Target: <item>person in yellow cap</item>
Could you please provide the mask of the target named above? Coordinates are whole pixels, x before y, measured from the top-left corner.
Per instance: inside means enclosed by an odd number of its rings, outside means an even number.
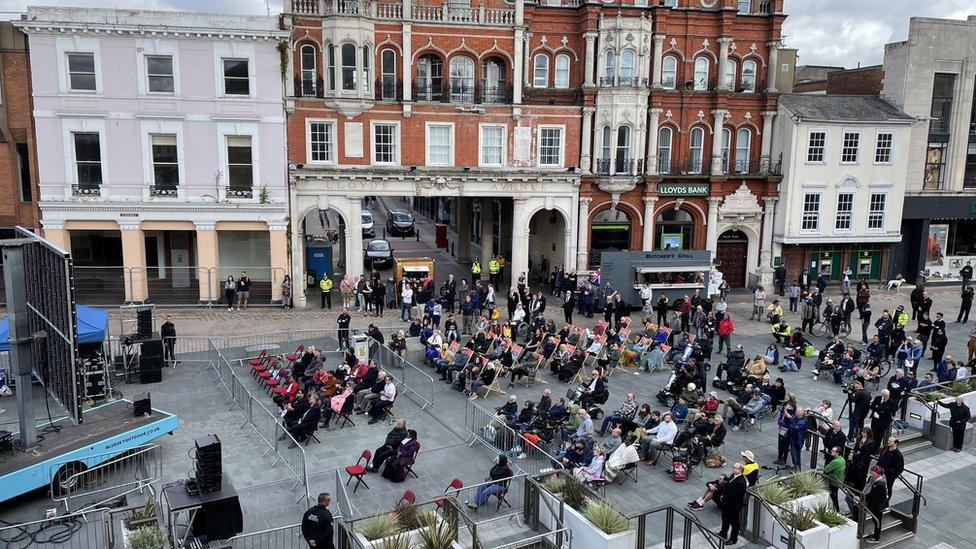
[[[333,282],[326,272],[321,279],[319,285],[321,292],[321,304],[320,308],[324,309],[328,303],[328,309],[331,309],[331,292],[333,288]]]
[[[480,282],[482,269],[480,261],[476,259],[472,263],[471,267],[472,281],[472,286],[476,285]]]

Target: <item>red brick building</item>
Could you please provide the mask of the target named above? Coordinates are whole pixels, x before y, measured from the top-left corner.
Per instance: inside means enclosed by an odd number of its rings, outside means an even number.
[[[8,22],[0,22],[0,197],[0,230],[11,228],[18,225],[34,229],[38,228],[37,185],[36,160],[27,43],[26,36]]]
[[[302,261],[301,247],[317,236],[307,221],[313,210],[334,210],[346,225],[358,227],[362,196],[424,196],[451,203],[448,214],[458,225],[458,257],[469,258],[468,241],[481,242],[483,264],[492,252],[507,256],[515,274],[544,256],[552,266],[587,269],[591,251],[625,248],[648,249],[665,246],[717,250],[719,256],[736,259],[730,278],[741,286],[758,268],[763,215],[772,216],[772,201],[765,211],[760,200],[777,195],[778,160],[769,157],[770,125],[776,109],[777,51],[783,19],[782,0],[651,0],[609,4],[571,0],[421,4],[410,1],[286,0],[281,24],[294,35],[292,47],[284,53],[292,192],[293,255]],[[346,272],[361,271],[359,230],[344,230]]]

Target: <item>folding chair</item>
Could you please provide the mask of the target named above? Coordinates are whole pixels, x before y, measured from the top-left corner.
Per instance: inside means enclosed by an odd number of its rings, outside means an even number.
[[[619,472],[615,482],[621,485],[625,483],[626,479],[630,479],[637,483],[638,483],[638,473],[639,469],[638,467],[639,461],[625,465]]]
[[[463,487],[463,483],[460,479],[454,478],[444,492],[444,495],[440,496],[435,496],[433,499],[436,507],[435,511],[443,508],[445,499],[447,494],[451,491],[460,491]]]
[[[313,440],[317,443],[321,444],[321,441],[316,437],[315,432],[316,431],[312,431],[312,432],[308,434],[308,436],[304,442],[304,446],[307,447]]]
[[[413,471],[412,466],[415,464],[418,453],[419,455],[419,450],[414,453],[411,457],[410,461],[404,465],[405,470],[408,476],[413,475],[414,477],[419,479],[419,476]]]
[[[400,499],[395,506],[395,508],[399,508],[405,503],[411,505],[416,505],[416,496],[412,491],[408,490],[405,491]]]
[[[285,357],[288,361],[289,365],[293,365],[297,360],[301,358],[304,350],[304,344],[299,344],[294,353],[287,354]]]
[[[486,399],[489,397],[492,391],[498,392],[500,394],[508,394],[499,387],[499,381],[501,376],[496,374],[495,378],[493,379],[491,383],[483,387],[484,391],[483,398]],[[487,365],[487,359],[483,358],[483,359]]]
[[[348,466],[344,469],[349,476],[346,485],[355,478],[358,482],[354,486],[354,494],[361,483],[363,485],[368,489],[370,488],[364,479],[366,468],[373,454],[368,450],[364,450],[356,464]]]
[[[509,489],[509,481],[503,481],[503,489],[492,495],[497,499],[496,512],[498,512],[503,504],[509,508],[513,508],[513,507],[506,497]]]
[[[352,418],[354,405],[355,401],[354,396],[350,395],[344,402],[341,410],[337,414],[341,420],[340,429],[344,428],[347,423],[354,427],[356,426]]]
[[[531,383],[540,382],[538,383],[548,384],[548,382],[541,377],[540,372],[545,359],[540,353],[533,353],[527,369],[530,375],[525,377],[523,384],[526,388]]]
[[[248,362],[252,367],[263,363],[265,358],[269,355],[267,349],[263,349],[258,356],[254,358],[248,360]]]

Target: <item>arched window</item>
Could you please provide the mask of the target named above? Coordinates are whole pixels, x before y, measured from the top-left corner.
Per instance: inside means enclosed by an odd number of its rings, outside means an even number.
[[[725,86],[730,90],[735,90],[736,88],[737,62],[733,59],[728,59],[727,61],[725,79]]]
[[[722,142],[721,141],[722,167],[723,173],[728,173],[730,156],[729,154],[731,143],[732,130],[728,128],[723,128],[721,136]]]
[[[700,127],[696,127],[691,130],[689,149],[689,158],[688,173],[702,173],[704,130]]]
[[[602,130],[602,149],[600,159],[600,166],[598,166],[598,173],[609,173],[609,168],[612,156],[612,130],[610,126],[604,126]]]
[[[663,57],[662,68],[662,80],[661,82],[664,89],[675,89],[677,76],[677,58],[671,55]]]
[[[555,63],[555,87],[564,89],[569,88],[570,82],[570,57],[566,54],[560,54],[556,56]]]
[[[657,156],[658,172],[661,174],[671,174],[671,168],[672,144],[673,133],[671,127],[663,127],[659,129],[658,138],[658,152]]]
[[[757,63],[753,60],[748,60],[743,63],[742,80],[742,87],[744,92],[755,92],[756,87]]]
[[[751,142],[751,130],[744,128],[739,130],[736,135],[735,164],[735,173],[749,173]]]
[[[451,93],[450,97],[452,102],[473,102],[474,98],[474,63],[471,58],[464,56],[456,56],[450,60],[450,75]]]
[[[362,87],[364,92],[369,92],[371,84],[371,56],[369,47],[363,45],[362,50],[363,76],[363,83]]]
[[[316,51],[314,46],[310,45],[303,45],[300,49],[301,77],[301,94],[304,96],[313,96],[316,92]]]
[[[694,72],[693,89],[697,91],[704,91],[708,89],[709,77],[709,68],[710,64],[709,59],[705,56],[700,56],[695,60],[694,67]]]
[[[613,85],[614,83],[616,71],[616,55],[614,50],[606,50],[604,58],[604,75],[603,84],[608,85]]]
[[[535,55],[533,65],[533,87],[542,88],[548,87],[549,83],[549,59],[548,55],[540,53]]]
[[[382,99],[391,100],[397,99],[396,80],[396,52],[392,49],[388,48],[381,51],[381,73],[380,90]]]
[[[336,88],[335,57],[335,46],[331,44],[327,46],[327,75],[328,89],[333,92]]]
[[[629,173],[630,167],[631,127],[622,124],[617,131],[617,139],[615,161],[615,173]]]
[[[690,249],[693,245],[695,222],[690,213],[682,209],[666,208],[657,215],[655,222],[656,241],[660,249]]]
[[[634,50],[628,49],[622,50],[620,61],[620,79],[619,83],[622,85],[631,85],[635,83],[636,77],[636,56]]]
[[[350,43],[346,43],[341,46],[341,57],[342,90],[347,91],[355,91],[356,87],[356,46]]]
[[[591,224],[590,250],[597,251],[628,250],[632,247],[630,241],[632,225],[630,218],[626,212],[620,209],[607,209],[599,212],[595,215]],[[592,258],[598,263],[599,254],[590,254]]]
[[[417,99],[423,101],[440,101],[442,97],[442,77],[443,63],[441,59],[435,55],[431,54],[426,54],[419,58],[417,65]]]
[[[491,57],[483,61],[482,80],[483,92],[482,96],[484,102],[491,103],[502,103],[506,102],[505,84],[505,66],[503,61],[496,57]]]

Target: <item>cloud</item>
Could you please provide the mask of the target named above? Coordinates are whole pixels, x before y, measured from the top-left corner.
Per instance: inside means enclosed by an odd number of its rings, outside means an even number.
[[[788,16],[783,31],[788,46],[798,48],[799,52],[798,64],[856,66],[859,62],[862,66],[882,63],[885,43],[903,40],[907,37],[910,17],[917,16],[963,19],[969,14],[976,14],[976,9],[971,0],[931,0],[924,2],[904,0],[786,0],[785,10]]]

